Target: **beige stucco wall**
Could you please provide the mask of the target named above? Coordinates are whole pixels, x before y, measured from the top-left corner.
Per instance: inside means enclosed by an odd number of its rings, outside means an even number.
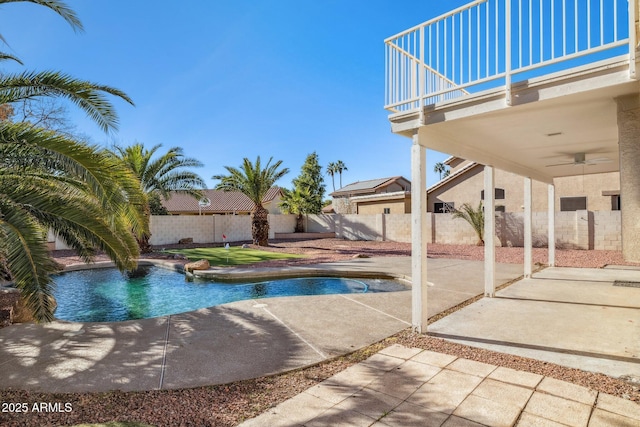
[[[385,208],[390,208],[390,214],[399,214],[410,213],[406,211],[407,203],[405,200],[398,200],[396,201],[382,201],[360,202],[357,203],[357,213],[361,215],[367,215],[380,214],[384,213]]]
[[[580,175],[569,177],[556,178],[554,181],[556,196],[556,210],[560,210],[560,197],[587,197],[587,204],[586,209],[590,211],[611,211],[611,196],[602,196],[603,191],[619,191],[620,187],[619,171],[609,173]],[[582,168],[582,166],[576,166],[576,168]],[[583,166],[588,169],[589,166]]]
[[[587,197],[587,210],[594,211],[611,211],[611,196],[603,196],[602,191],[619,191],[619,172],[611,173],[595,174],[556,178],[554,182],[555,188],[555,210],[560,212],[560,198],[565,197]],[[466,202],[476,207],[481,199],[481,192],[484,188],[483,173],[483,166],[476,166],[460,177],[456,177],[441,187],[431,191],[428,195],[427,205],[430,212],[434,212],[434,203],[439,202],[454,202],[457,209]],[[496,206],[503,205],[506,212],[522,212],[524,201],[524,178],[518,175],[495,169],[495,187],[505,189],[505,199],[495,199]],[[548,185],[537,181],[532,181],[532,210],[537,211],[546,211],[548,200]]]

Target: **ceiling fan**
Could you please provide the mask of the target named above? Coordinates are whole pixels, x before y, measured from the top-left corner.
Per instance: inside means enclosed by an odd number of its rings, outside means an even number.
[[[576,166],[593,165],[612,162],[612,160],[605,157],[589,159],[587,161],[585,153],[574,153],[574,162],[569,162],[547,165],[545,167],[561,166],[565,166],[569,165]]]

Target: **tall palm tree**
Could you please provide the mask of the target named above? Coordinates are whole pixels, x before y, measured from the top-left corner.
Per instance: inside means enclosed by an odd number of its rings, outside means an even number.
[[[262,204],[262,202],[268,190],[281,178],[289,172],[288,168],[280,169],[283,161],[279,160],[272,164],[273,157],[271,157],[263,169],[261,163],[259,155],[254,165],[248,158],[243,158],[243,163],[240,168],[225,166],[225,169],[230,173],[227,175],[215,175],[211,178],[222,181],[215,188],[226,191],[237,191],[243,193],[254,203],[254,207],[251,213],[253,243],[262,246],[268,246],[268,233],[269,229],[268,218],[268,212]]]
[[[183,149],[179,147],[172,147],[164,154],[156,156],[157,152],[162,147],[161,143],[147,150],[142,143],[136,143],[127,147],[115,146],[114,155],[121,159],[124,164],[136,175],[140,182],[141,188],[150,200],[163,198],[168,200],[171,196],[171,192],[179,192],[188,194],[198,199],[202,197],[202,191],[206,186],[205,181],[197,174],[187,169],[194,167],[203,167],[202,163],[198,159],[184,157]],[[150,252],[151,248],[149,243],[150,233],[148,229],[139,239],[140,250],[144,253]],[[148,204],[143,211],[146,216],[153,214]]]
[[[482,247],[484,244],[484,211],[483,206],[481,201],[476,210],[470,204],[466,203],[462,204],[461,209],[456,209],[453,214],[453,218],[461,218],[468,222],[472,227],[476,233],[479,239],[477,245]]]
[[[434,166],[434,171],[435,173],[439,173],[439,179],[442,180],[443,174],[443,173],[447,170],[445,166],[442,162],[437,162]]]
[[[335,191],[335,181],[334,177],[337,172],[338,174],[337,168],[337,164],[334,162],[329,162],[326,168],[327,170],[327,174],[331,175],[332,181],[332,185],[334,193]]]
[[[50,321],[53,317],[54,304],[51,296],[53,281],[51,276],[58,268],[47,252],[46,230],[52,230],[86,261],[90,260],[97,250],[102,250],[112,258],[120,269],[133,268],[139,251],[133,234],[149,228],[145,218],[138,213],[146,200],[134,175],[105,150],[76,141],[66,136],[25,123],[15,123],[5,120],[0,123],[0,272],[13,280],[36,321]],[[42,96],[63,97],[75,103],[106,132],[117,128],[117,114],[104,94],[111,94],[133,103],[123,92],[110,87],[76,79],[64,74],[55,72],[28,72],[0,76],[0,105]],[[54,0],[29,0],[54,10],[76,29],[82,28],[74,13],[62,2]],[[18,59],[0,52],[0,59]],[[1,5],[12,0],[0,0]]]
[[[340,160],[338,160],[335,164],[335,172],[339,174],[340,182],[340,188],[342,188],[343,187],[342,182],[342,173],[343,171],[347,171],[348,169],[344,163]]]

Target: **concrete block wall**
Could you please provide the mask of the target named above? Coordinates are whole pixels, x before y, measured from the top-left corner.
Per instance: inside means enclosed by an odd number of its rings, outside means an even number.
[[[336,237],[351,240],[369,240],[373,241],[378,240],[382,240],[383,230],[379,230],[381,224],[378,218],[379,215],[365,215],[349,214],[347,215],[341,215],[338,221],[336,232]]]
[[[248,215],[214,215],[215,221],[214,227],[215,226],[214,238],[211,242],[223,242],[223,235],[226,235],[226,242],[231,242],[252,240],[251,225],[251,217]]]
[[[269,228],[269,238],[272,239],[275,237],[275,233],[293,233],[295,229],[296,221],[296,215],[269,214],[268,219],[270,227]]]
[[[434,214],[435,239],[433,243],[463,244],[461,245],[474,245],[478,243],[478,238],[471,225],[462,219],[453,218],[453,214],[444,213],[442,214]]]
[[[222,242],[222,234],[226,235],[228,242],[251,241],[251,220],[249,215],[180,216],[151,216],[151,245],[176,244],[180,239],[191,237],[195,243],[209,243]],[[351,240],[359,240],[411,242],[411,214],[388,214],[360,215],[322,214],[308,216],[306,222],[307,232],[335,233],[336,237]],[[620,211],[577,211],[575,212],[555,212],[556,246],[560,248],[614,250],[622,250],[621,223]],[[426,241],[434,243],[476,245],[477,237],[470,225],[461,219],[454,219],[452,214],[439,214],[427,213],[428,236]],[[505,246],[522,247],[524,243],[523,228],[523,213],[496,213],[496,233],[499,244]],[[545,247],[547,243],[547,212],[534,212],[532,216],[533,247]],[[295,227],[296,215],[269,215],[271,239],[275,233],[292,233]],[[50,249],[69,249],[60,238],[50,233],[48,239]]]
[[[622,250],[621,221],[621,211],[597,211],[593,212],[594,222],[594,249],[599,250],[614,250],[618,251]]]
[[[181,238],[193,238],[194,243],[209,243],[214,241],[214,216],[183,216],[179,215],[171,216],[157,216],[153,215],[150,220],[150,229],[151,233],[150,244],[155,245],[176,244]]]
[[[411,242],[411,215],[403,214],[389,214],[380,216],[385,220],[384,229],[385,233],[383,237],[383,240],[398,242],[404,242],[408,243]],[[427,221],[428,225],[428,232],[430,236],[432,230],[431,223],[432,213],[427,213],[428,217]]]
[[[336,232],[336,221],[339,215],[333,214],[314,214],[308,215],[305,219],[305,232],[316,232],[320,233],[331,232]]]

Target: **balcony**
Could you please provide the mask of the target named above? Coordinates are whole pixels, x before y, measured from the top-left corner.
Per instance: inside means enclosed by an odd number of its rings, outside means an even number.
[[[426,106],[436,106],[456,99],[475,96],[485,91],[501,91],[508,106],[513,102],[513,88],[521,82],[578,66],[602,61],[606,63],[627,62],[629,78],[635,79],[635,50],[628,47],[636,45],[637,14],[636,1],[618,0],[478,0],[398,34],[385,40],[385,108],[393,114],[417,111]]]
[[[553,183],[553,177],[619,171],[617,99],[639,93],[636,77],[637,0],[478,0],[398,34],[385,40],[385,104],[393,132],[408,136],[418,133],[422,135],[420,144],[428,148],[496,167],[544,182]],[[570,165],[549,167],[554,164],[571,163],[577,154],[588,159],[606,157],[612,161],[580,170]]]

